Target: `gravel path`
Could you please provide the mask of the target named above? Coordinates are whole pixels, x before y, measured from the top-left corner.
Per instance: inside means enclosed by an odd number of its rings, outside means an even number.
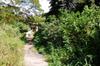
[[[23,66],[48,66],[48,65],[47,61],[46,63],[44,57],[36,51],[33,47],[34,46],[32,45],[25,45],[24,50],[25,51],[24,54],[25,52],[24,57],[24,63],[25,65]],[[32,47],[33,48],[33,52],[32,49]]]

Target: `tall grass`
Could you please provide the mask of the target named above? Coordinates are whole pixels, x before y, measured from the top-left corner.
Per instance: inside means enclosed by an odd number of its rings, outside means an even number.
[[[23,44],[22,46],[23,42],[20,40],[21,34],[20,35],[19,31],[17,28],[13,28],[12,25],[3,24],[1,25],[0,26],[0,66],[22,66],[23,63],[23,59],[22,55],[23,57],[22,52],[23,54],[22,50]]]

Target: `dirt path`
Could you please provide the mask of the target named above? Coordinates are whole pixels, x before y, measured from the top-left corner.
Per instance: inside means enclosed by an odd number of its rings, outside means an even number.
[[[24,52],[25,50],[24,55],[24,63],[25,65],[23,66],[48,66],[48,64],[49,63],[45,62],[45,60],[42,55],[37,52],[34,48],[33,45],[25,45],[24,48]],[[33,52],[32,50],[33,47]]]

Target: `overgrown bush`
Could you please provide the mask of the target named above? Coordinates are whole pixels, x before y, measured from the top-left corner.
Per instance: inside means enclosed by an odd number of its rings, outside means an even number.
[[[99,50],[100,44],[100,25],[100,9],[97,7],[90,7],[86,6],[84,9],[84,11],[80,13],[81,12],[72,12],[61,9],[60,12],[60,13],[57,18],[55,16],[51,15],[51,16],[47,18],[45,23],[41,25],[41,27],[40,31],[37,35],[35,39],[36,45],[40,51],[40,52],[44,53],[44,52],[48,54],[47,57],[49,58],[48,61],[50,62],[50,66],[99,66],[100,56],[100,48]]]

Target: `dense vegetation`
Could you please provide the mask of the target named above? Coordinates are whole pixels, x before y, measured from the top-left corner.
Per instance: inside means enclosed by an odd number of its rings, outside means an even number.
[[[58,7],[60,6],[59,3],[61,3],[60,1],[56,0],[51,0],[53,1],[52,4],[53,4],[50,12],[46,14],[46,18],[45,23],[41,24],[40,31],[38,32],[34,41],[36,42],[37,49],[42,53],[46,54],[47,58],[48,58],[47,60],[50,64],[48,65],[53,66],[99,66],[100,58],[100,39],[100,7],[95,4],[96,2],[91,3],[87,5],[88,4],[84,4],[84,7],[80,10],[81,6],[79,9],[69,9],[72,7],[70,7],[66,9],[67,6]],[[66,4],[69,3],[69,0],[67,1],[68,0],[63,0],[65,4],[65,1],[67,2]],[[69,4],[70,6],[72,5],[70,4]],[[83,2],[86,3],[88,2]],[[71,0],[70,2],[72,2]],[[74,4],[76,4],[75,2]]]
[[[23,36],[20,32],[20,30],[19,30],[22,25],[23,28],[24,24],[24,23],[21,22],[21,19],[17,18],[19,17],[15,15],[11,12],[8,11],[12,9],[8,8],[0,8],[0,66],[22,66],[23,62],[23,51],[22,50],[24,42],[21,40],[22,35]]]
[[[21,61],[19,61],[23,59],[22,50],[21,48],[23,47],[24,33],[22,33],[28,29],[30,24],[32,24],[28,22],[34,22],[39,24],[39,30],[35,36],[35,38],[33,42],[35,43],[35,45],[39,51],[41,53],[46,55],[48,63],[49,61],[49,66],[99,66],[100,58],[100,9],[99,5],[100,5],[98,0],[51,0],[51,5],[52,7],[50,11],[46,14],[44,14],[40,16],[28,17],[28,19],[23,18],[21,15],[16,15],[11,11],[15,8],[12,7],[8,8],[0,8],[0,39],[0,66],[22,66],[22,62]],[[36,1],[37,4],[38,2],[38,0],[34,0]],[[38,7],[41,5],[37,5]]]

